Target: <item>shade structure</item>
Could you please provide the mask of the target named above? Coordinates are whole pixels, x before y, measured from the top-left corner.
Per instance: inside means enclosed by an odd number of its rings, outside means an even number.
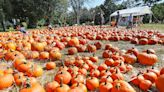
[[[110,17],[117,16],[117,12],[119,11],[120,16],[125,17],[129,16],[131,14],[134,16],[136,16],[148,14],[152,14],[151,8],[147,6],[143,6],[141,7],[137,7],[131,8],[120,10],[118,10],[111,14]]]

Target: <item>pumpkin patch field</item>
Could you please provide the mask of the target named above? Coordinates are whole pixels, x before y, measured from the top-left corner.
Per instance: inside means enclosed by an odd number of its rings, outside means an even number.
[[[100,28],[97,26],[74,26],[70,27],[66,27],[56,28],[52,30],[42,29],[33,29],[28,31],[28,34],[23,34],[19,32],[6,32],[0,33],[0,92],[164,92],[164,33],[152,30],[138,30],[140,29],[127,30],[123,28],[111,28],[107,26]]]

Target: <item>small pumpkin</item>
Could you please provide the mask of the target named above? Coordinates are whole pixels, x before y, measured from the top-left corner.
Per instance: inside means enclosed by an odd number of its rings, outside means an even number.
[[[151,81],[144,79],[146,80],[141,81],[139,85],[140,88],[145,91],[149,90],[149,89],[152,85]]]
[[[99,88],[100,92],[111,92],[111,90],[113,87],[113,85],[112,84],[107,82],[104,82],[100,84]]]
[[[86,85],[89,90],[92,91],[96,90],[99,86],[99,80],[95,77],[90,77],[86,79]]]
[[[62,79],[62,83],[66,84],[70,83],[71,79],[72,78],[70,73],[64,70],[60,70],[62,71],[58,71],[58,72],[55,76],[54,80],[58,82],[59,83],[61,83],[61,77]]]

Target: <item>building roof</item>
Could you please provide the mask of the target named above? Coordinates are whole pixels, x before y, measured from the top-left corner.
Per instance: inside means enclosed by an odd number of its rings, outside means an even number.
[[[137,7],[131,8],[120,10],[118,10],[111,14],[110,16],[112,17],[113,16],[117,16],[117,12],[119,11],[120,15],[120,16],[125,17],[130,15],[131,14],[134,16],[143,15],[148,14],[152,14],[151,8],[147,6],[143,6],[141,7]]]

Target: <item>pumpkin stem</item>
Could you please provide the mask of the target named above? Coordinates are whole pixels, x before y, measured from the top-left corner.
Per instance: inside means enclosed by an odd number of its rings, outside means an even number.
[[[111,76],[109,75],[106,77],[109,78]]]
[[[78,87],[80,83],[78,81],[77,86]]]
[[[95,53],[93,53],[93,58],[95,55]]]
[[[65,67],[65,65],[63,61],[64,60],[61,60],[63,68]]]
[[[30,88],[31,87],[30,83],[26,83],[25,86],[25,88]]]
[[[107,81],[105,81],[105,86],[107,83]]]
[[[120,89],[121,85],[120,87],[120,84],[117,84],[115,87],[118,89]]]
[[[148,53],[146,54],[150,54],[151,53],[149,49],[145,51]]]

